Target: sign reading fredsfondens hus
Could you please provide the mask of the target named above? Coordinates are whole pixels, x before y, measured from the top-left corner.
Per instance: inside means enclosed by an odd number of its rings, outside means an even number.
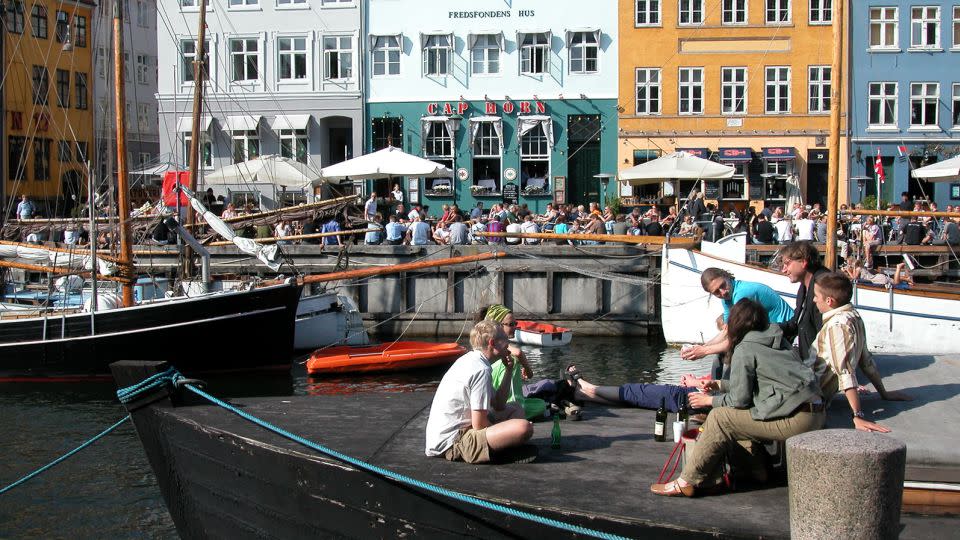
[[[471,19],[494,18],[510,18],[514,15],[512,10],[490,10],[486,11],[452,11],[448,12],[448,18],[453,19]],[[535,10],[517,10],[517,17],[531,17],[535,16]]]

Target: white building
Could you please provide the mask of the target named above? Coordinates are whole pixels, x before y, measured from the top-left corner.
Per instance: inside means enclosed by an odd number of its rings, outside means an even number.
[[[360,42],[361,0],[213,0],[207,5],[207,80],[202,121],[201,168],[205,172],[261,155],[277,154],[295,158],[315,169],[344,160],[361,148],[362,132],[360,125],[362,116]],[[158,37],[160,82],[158,95],[161,152],[171,152],[186,165],[190,140],[192,103],[199,0],[160,0],[158,18],[165,27]],[[210,187],[233,203],[252,202],[265,208],[301,201],[306,193],[281,191],[271,186],[238,183]]]

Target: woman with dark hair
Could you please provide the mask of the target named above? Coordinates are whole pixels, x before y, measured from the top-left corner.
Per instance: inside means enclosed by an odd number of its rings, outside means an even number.
[[[731,309],[727,330],[729,340],[730,380],[703,382],[700,389],[718,394],[694,393],[687,398],[693,408],[714,407],[708,415],[701,434],[677,480],[651,486],[651,491],[656,495],[693,497],[697,490],[708,491],[716,486],[724,454],[733,453],[735,458],[749,458],[745,449],[738,441],[768,442],[785,440],[794,435],[821,428],[826,417],[817,378],[811,368],[798,359],[778,325],[770,324],[765,310],[756,302],[744,298]],[[766,474],[758,474],[756,479],[761,480]]]

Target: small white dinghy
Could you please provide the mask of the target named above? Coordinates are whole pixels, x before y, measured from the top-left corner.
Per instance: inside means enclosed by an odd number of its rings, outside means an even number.
[[[514,337],[512,341],[526,345],[545,347],[550,347],[563,346],[569,344],[572,338],[573,331],[570,329],[550,324],[531,321],[524,321],[522,320],[517,322],[517,326]]]

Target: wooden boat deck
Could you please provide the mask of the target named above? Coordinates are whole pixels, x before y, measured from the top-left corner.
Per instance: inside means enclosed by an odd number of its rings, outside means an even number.
[[[698,536],[706,533],[728,537],[789,537],[788,493],[784,486],[742,491],[722,496],[687,499],[667,499],[651,495],[647,488],[656,478],[673,445],[652,440],[653,411],[587,405],[581,422],[563,421],[562,449],[550,449],[550,423],[538,423],[533,441],[542,451],[536,463],[521,465],[471,465],[424,457],[424,429],[433,392],[421,392],[236,399],[232,402],[248,412],[316,442],[368,462],[431,483],[501,502],[513,501],[544,514],[589,525],[591,519],[600,518],[609,531],[611,522],[621,524],[616,532],[630,536]],[[908,444],[908,479],[960,482],[960,455],[955,446],[960,437],[960,428],[954,420],[960,407],[960,357],[887,357],[877,359],[890,389],[904,389],[917,397],[916,401],[890,404],[867,397],[865,408],[894,430],[894,435]],[[182,422],[203,424],[210,438],[219,438],[226,431],[258,447],[273,446],[285,453],[315,455],[311,450],[267,432],[213,405],[173,409]],[[901,538],[925,538],[960,525],[960,518],[903,514]],[[829,424],[836,427],[850,426],[847,405],[834,401]],[[224,490],[229,490],[230,463],[213,463],[223,467]],[[206,470],[215,479],[218,471]]]

